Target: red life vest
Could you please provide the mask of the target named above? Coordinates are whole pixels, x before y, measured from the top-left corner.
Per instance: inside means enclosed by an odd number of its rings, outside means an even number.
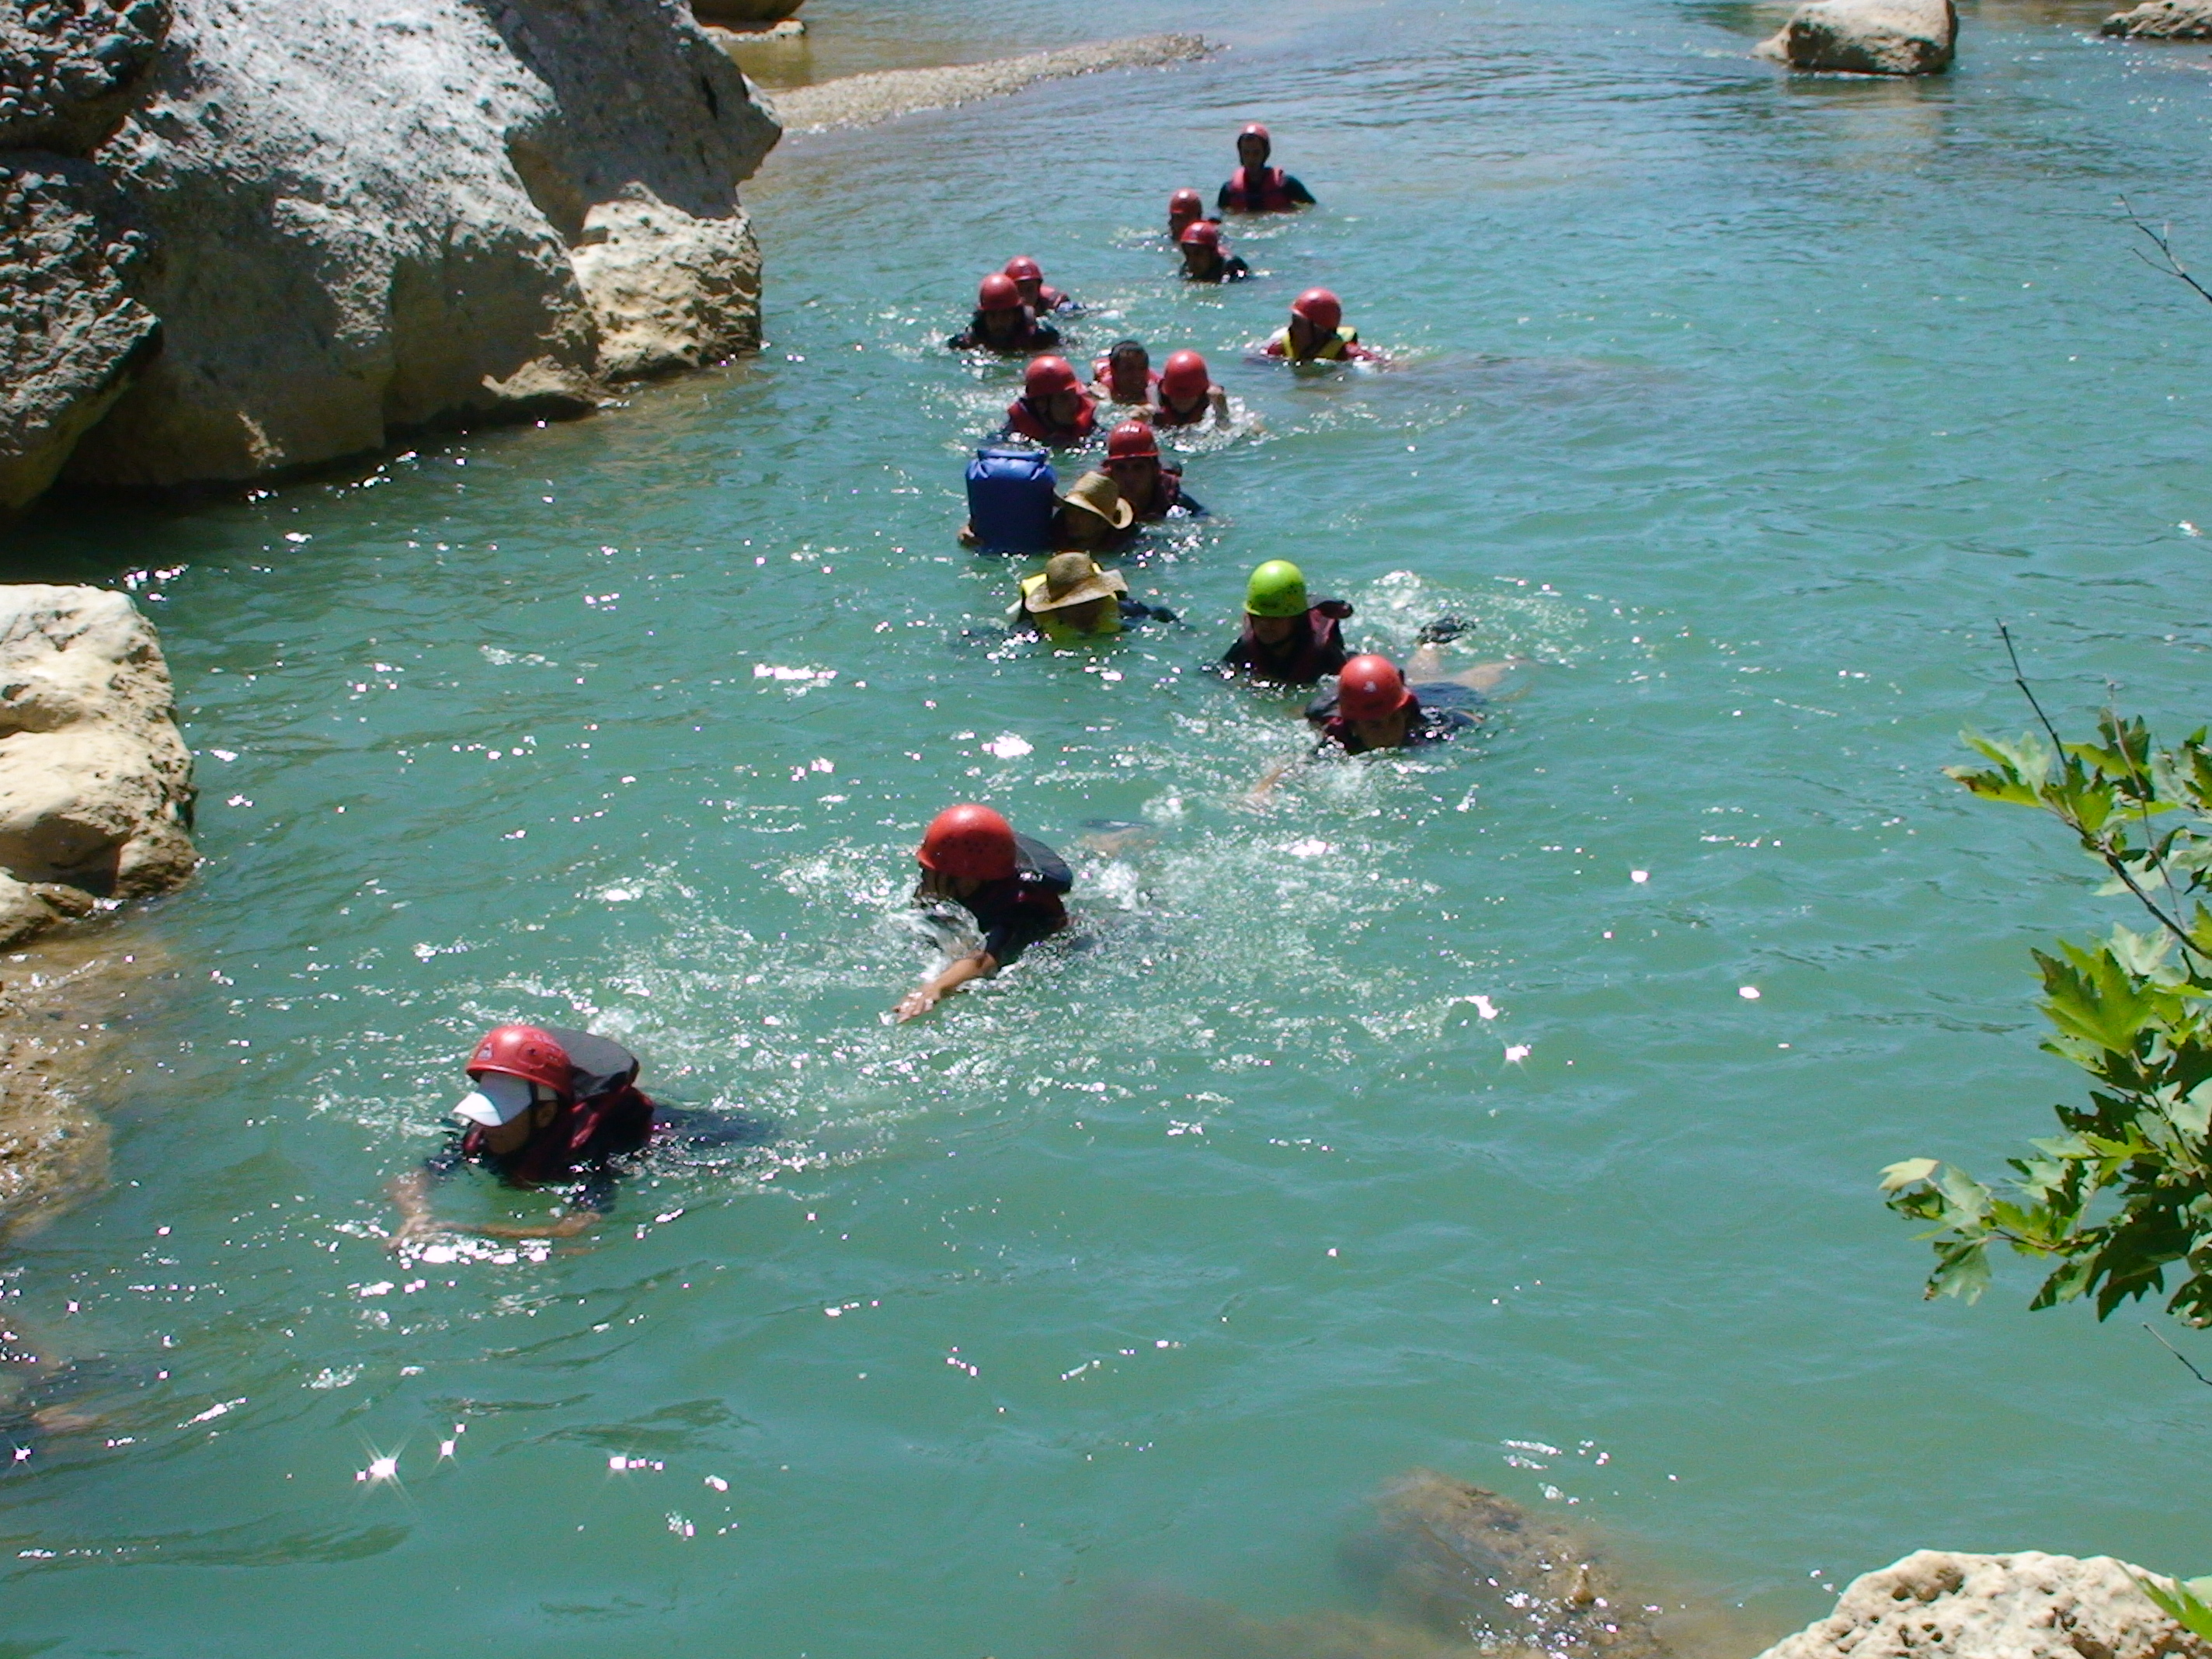
[[[1112,400],[1125,405],[1158,402],[1161,377],[1158,372],[1147,368],[1145,391],[1139,397],[1125,400],[1115,394]],[[1110,357],[1102,357],[1093,362],[1094,382],[1113,390],[1113,379],[1110,370]]]
[[[1288,192],[1285,171],[1273,167],[1262,169],[1255,181],[1250,168],[1240,167],[1225,185],[1221,204],[1225,210],[1242,212],[1290,210],[1298,205]]]
[[[491,1154],[486,1143],[486,1131],[481,1127],[471,1127],[462,1141],[463,1156],[492,1164],[506,1180],[520,1186],[558,1185],[603,1160],[641,1149],[651,1137],[654,1122],[653,1102],[627,1079],[596,1095],[564,1104],[551,1123],[533,1133],[520,1150],[504,1159]]]
[[[1009,430],[1042,443],[1065,444],[1077,443],[1092,435],[1096,422],[1096,404],[1087,394],[1083,397],[1081,407],[1074,424],[1066,428],[1056,427],[1024,397],[1009,405],[1006,425]]]

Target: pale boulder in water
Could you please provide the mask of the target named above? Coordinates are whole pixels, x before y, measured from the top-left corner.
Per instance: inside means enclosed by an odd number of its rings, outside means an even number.
[[[2212,1659],[2212,1646],[2178,1627],[2143,1595],[2137,1579],[2150,1577],[2108,1557],[2081,1559],[2030,1552],[1996,1556],[1922,1551],[1851,1583],[1832,1616],[1771,1647],[1761,1659],[1919,1659],[1929,1654],[1963,1659]]]
[[[1815,0],[1801,7],[1777,34],[1759,45],[1757,54],[1783,62],[1796,70],[1908,76],[1941,73],[1951,67],[1955,53],[1958,24],[1954,0]]]
[[[164,891],[189,879],[198,861],[187,832],[192,796],[191,758],[173,721],[171,683],[155,631],[125,594],[96,588],[23,585],[0,587],[0,942],[15,942],[63,918],[88,913],[97,898],[131,898]]]
[[[2147,0],[2145,3],[2107,17],[2100,27],[2102,34],[2135,39],[2195,40],[2212,40],[2212,0]]]
[[[757,346],[761,261],[757,243],[744,218],[698,218],[673,209],[641,190],[629,198],[594,206],[586,216],[582,238],[570,254],[577,278],[599,327],[599,372],[611,378],[635,378],[700,366]]]

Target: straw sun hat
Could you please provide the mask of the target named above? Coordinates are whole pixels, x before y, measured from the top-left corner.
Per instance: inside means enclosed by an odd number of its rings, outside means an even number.
[[[1119,572],[1102,571],[1090,555],[1081,552],[1067,552],[1054,556],[1045,567],[1042,580],[1030,589],[1025,599],[1026,609],[1032,613],[1041,613],[1126,594],[1128,584]]]

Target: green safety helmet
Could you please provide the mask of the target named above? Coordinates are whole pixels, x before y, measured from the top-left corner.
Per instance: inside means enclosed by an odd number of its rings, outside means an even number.
[[[1293,617],[1304,615],[1310,606],[1304,577],[1298,567],[1285,560],[1271,560],[1258,566],[1249,577],[1244,607],[1249,615],[1267,617]]]

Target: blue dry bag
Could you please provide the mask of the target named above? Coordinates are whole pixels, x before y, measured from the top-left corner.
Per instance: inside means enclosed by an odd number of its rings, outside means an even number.
[[[1055,473],[1043,451],[1023,447],[991,445],[981,447],[967,469],[966,481],[970,524],[981,551],[995,554],[1021,554],[1048,551],[1053,543],[1052,528],[1057,505]]]

